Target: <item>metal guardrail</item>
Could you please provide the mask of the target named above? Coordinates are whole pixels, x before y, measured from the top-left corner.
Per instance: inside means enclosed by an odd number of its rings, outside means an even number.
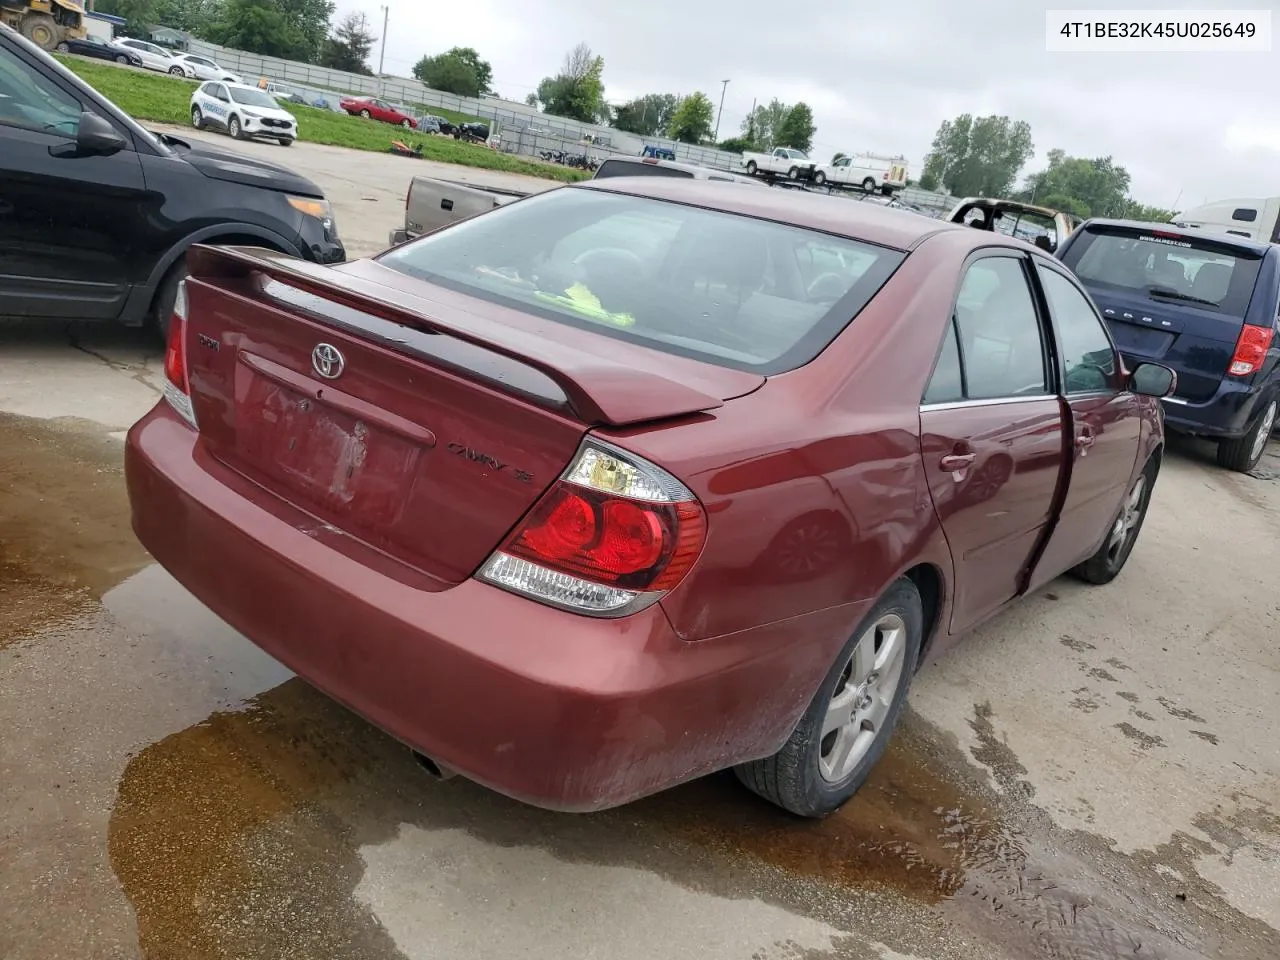
[[[613,129],[546,114],[526,104],[506,100],[461,97],[431,88],[414,79],[367,76],[231,49],[192,38],[189,52],[209,57],[252,84],[262,77],[297,88],[311,104],[322,98],[330,109],[339,110],[338,101],[344,95],[374,96],[412,108],[419,115],[442,109],[490,121],[491,129],[500,135],[502,152],[536,159],[546,152],[586,154],[602,160],[614,155],[636,156],[645,143],[673,150],[678,160],[727,171],[740,172],[738,154],[675,141],[662,137],[641,137]],[[956,201],[947,195],[907,187],[898,194],[906,201],[937,210],[951,207]],[[612,142],[611,147],[584,141],[600,137]]]

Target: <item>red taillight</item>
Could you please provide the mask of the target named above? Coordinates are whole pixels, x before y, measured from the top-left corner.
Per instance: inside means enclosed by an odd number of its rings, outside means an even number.
[[[1227,373],[1233,376],[1248,376],[1258,371],[1262,366],[1273,339],[1274,332],[1272,328],[1245,324],[1242,328]]]
[[[179,283],[173,309],[168,328],[164,364],[165,381],[163,387],[163,395],[167,401],[189,425],[195,428],[197,424],[190,395],[190,382],[187,358],[187,302],[186,284],[185,280]]]
[[[591,615],[618,616],[633,613],[653,603],[682,580],[700,554],[706,535],[706,514],[691,492],[671,475],[649,463],[603,443],[588,440],[571,465],[483,567],[479,575],[484,580],[544,602]]]

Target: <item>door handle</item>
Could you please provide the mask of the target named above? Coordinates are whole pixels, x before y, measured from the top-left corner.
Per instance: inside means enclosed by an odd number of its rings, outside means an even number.
[[[941,469],[946,472],[953,472],[964,469],[972,464],[976,458],[976,454],[970,453],[965,454],[953,454],[945,455],[940,459],[939,464]]]

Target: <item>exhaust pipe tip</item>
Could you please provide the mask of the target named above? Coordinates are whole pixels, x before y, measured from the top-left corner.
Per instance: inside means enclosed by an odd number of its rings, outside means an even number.
[[[456,776],[456,772],[422,753],[412,749],[412,756],[421,768],[425,770],[429,776],[439,781],[449,780]]]

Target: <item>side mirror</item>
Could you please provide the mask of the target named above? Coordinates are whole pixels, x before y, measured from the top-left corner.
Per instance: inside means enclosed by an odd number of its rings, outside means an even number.
[[[74,147],[70,150],[63,148],[51,148],[51,152],[58,156],[109,156],[128,148],[130,142],[122,135],[106,120],[97,114],[85,111],[81,113]]]
[[[1136,366],[1130,377],[1130,388],[1132,392],[1140,395],[1164,398],[1172,394],[1177,387],[1177,376],[1175,371],[1168,367],[1153,363],[1141,363]]]

